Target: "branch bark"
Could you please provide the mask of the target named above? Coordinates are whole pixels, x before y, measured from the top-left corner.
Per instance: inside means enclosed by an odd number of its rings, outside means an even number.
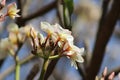
[[[48,80],[49,77],[52,73],[56,65],[59,60],[60,59],[56,59],[54,60],[53,60],[49,63],[45,76],[44,80]]]
[[[55,8],[56,8],[57,0],[54,1],[47,5],[41,8],[36,12],[35,13],[28,16],[22,19],[24,22],[25,23],[30,20],[39,16],[41,16],[48,12],[49,11]]]
[[[19,19],[15,22],[20,26],[24,26],[26,22],[30,20],[43,15],[53,9],[56,8],[57,0],[54,1],[49,4],[45,6],[44,6],[41,8],[36,12],[32,14],[28,15],[29,16],[22,18],[24,17],[17,18]],[[18,1],[19,1],[20,0],[18,0]]]
[[[119,7],[120,3],[120,0],[114,0],[113,4],[111,9],[105,17],[103,23],[102,21],[102,25],[98,28],[101,30],[98,30],[98,32],[95,45],[94,47],[93,54],[90,65],[88,69],[87,80],[94,80],[95,78],[95,77],[99,71],[102,61],[104,57],[105,51],[106,46],[113,32],[114,28],[119,16],[120,12],[120,5]]]

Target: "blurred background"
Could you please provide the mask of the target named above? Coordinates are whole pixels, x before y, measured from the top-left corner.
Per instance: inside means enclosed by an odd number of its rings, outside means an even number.
[[[94,46],[96,41],[96,38],[98,31],[101,17],[103,13],[103,7],[102,7],[104,0],[73,0],[74,4],[74,10],[71,17],[72,27],[72,34],[74,37],[74,43],[79,47],[85,47],[86,51],[83,56],[85,57],[85,62],[82,64],[80,64],[80,67],[83,71],[83,73],[86,73],[84,69],[86,65],[86,68],[90,63],[90,61],[92,57],[93,53]],[[40,22],[42,21],[46,21],[52,24],[59,23],[62,25],[62,17],[61,19],[62,13],[62,7],[60,1],[50,0],[6,0],[7,4],[11,3],[12,2],[16,2],[21,10],[20,14],[22,18],[19,18],[14,21],[7,17],[5,21],[4,22],[0,22],[0,39],[7,37],[8,37],[8,33],[7,29],[11,24],[15,23],[19,25],[19,27],[23,27],[24,25],[31,24],[35,27],[36,30],[41,31],[40,26]],[[120,58],[119,59],[120,53],[120,24],[119,17],[116,23],[114,30],[112,34],[107,42],[107,47],[106,45],[103,60],[99,71],[97,75],[100,77],[105,67],[108,67],[108,73],[117,69],[119,70],[120,68],[120,62],[119,64]],[[58,62],[52,74],[48,80],[83,80],[83,78],[79,71],[70,66],[70,61],[66,58],[62,57]],[[9,54],[5,54],[1,52],[0,55],[0,80],[14,80],[14,70],[13,63],[14,65],[14,60]],[[32,68],[39,70],[41,69],[42,63],[42,59],[36,58],[35,58],[31,60],[21,66],[20,76],[21,80],[31,80],[27,78]],[[29,55],[31,54],[31,47],[28,41],[25,41],[18,53],[18,57],[19,56],[21,60],[25,58]],[[107,9],[107,14],[110,11],[114,0],[106,0],[104,1],[109,1],[109,5],[106,4],[108,8]],[[34,76],[34,80],[38,80],[38,77],[40,73],[40,70],[35,77]],[[119,72],[118,71],[115,77],[115,80],[118,80],[119,76]],[[108,30],[104,31],[102,34],[109,32],[109,27]],[[101,42],[103,39],[105,38],[101,38]],[[95,67],[98,64],[94,64]]]

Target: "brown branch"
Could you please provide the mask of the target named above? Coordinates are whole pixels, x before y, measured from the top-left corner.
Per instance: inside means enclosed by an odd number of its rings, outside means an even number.
[[[22,16],[18,18],[19,19],[15,22],[20,26],[18,27],[23,26],[24,26],[26,22],[30,20],[43,15],[53,9],[56,8],[57,0],[54,1],[49,4],[45,6],[44,6],[41,8],[36,12],[32,14],[28,15],[28,16],[23,18]],[[18,0],[18,1],[19,1],[20,0]]]
[[[22,3],[21,0],[17,0],[17,5],[19,10],[20,9],[19,13],[17,14],[22,15],[22,9],[23,11],[22,7]]]
[[[104,21],[105,17],[107,13],[108,7],[110,0],[103,0],[102,11],[102,13],[99,24],[99,31],[101,31],[101,29],[100,29]]]
[[[94,80],[95,78],[95,77],[99,71],[101,64],[103,59],[106,46],[112,34],[116,23],[120,13],[120,5],[119,7],[120,3],[120,0],[114,0],[112,7],[108,14],[109,15],[106,15],[105,19],[101,26],[99,27],[103,28],[99,31],[98,30],[98,34],[96,40],[95,46],[93,51],[93,55],[91,61],[90,66],[88,70],[87,80]]]
[[[43,80],[48,80],[49,77],[52,73],[59,59],[54,59],[56,60],[52,60],[49,64],[45,75],[45,79]]]
[[[54,1],[47,5],[41,8],[36,12],[22,19],[23,22],[24,20],[24,24],[25,23],[30,20],[32,19],[43,15],[49,11],[55,8],[56,8],[57,0]]]
[[[36,76],[39,71],[39,64],[38,63],[34,64],[34,65],[31,70],[29,74],[30,75],[28,75],[26,80],[33,80],[35,76]]]

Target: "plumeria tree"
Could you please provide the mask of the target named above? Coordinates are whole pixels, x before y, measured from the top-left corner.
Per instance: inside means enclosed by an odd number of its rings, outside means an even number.
[[[55,0],[47,5],[42,7],[42,8],[35,13],[31,14],[27,14],[27,16],[23,16],[27,13],[26,6],[27,4],[27,7],[34,2],[37,2],[37,0],[33,1],[27,0],[16,0],[16,2],[13,2],[9,3],[9,0],[1,0],[0,3],[0,22],[3,23],[7,22],[7,19],[11,18],[13,24],[9,24],[7,28],[5,28],[7,35],[6,37],[0,37],[0,54],[1,58],[0,65],[2,66],[6,56],[11,55],[15,63],[11,66],[5,71],[0,73],[0,80],[4,80],[6,76],[15,70],[15,76],[14,80],[21,80],[21,73],[20,75],[22,65],[26,63],[31,60],[32,61],[37,60],[39,65],[42,65],[39,70],[39,66],[35,64],[31,70],[29,72],[28,76],[26,76],[26,80],[34,80],[36,75],[37,75],[37,80],[48,80],[48,79],[52,73],[60,59],[65,58],[65,59],[70,61],[71,66],[70,65],[68,66],[72,67],[77,71],[78,71],[80,75],[82,80],[113,80],[115,76],[119,74],[119,69],[113,71],[109,73],[106,66],[102,72],[100,77],[97,75],[99,71],[104,57],[105,51],[106,46],[113,32],[113,30],[118,19],[119,19],[120,9],[119,4],[120,6],[120,0],[113,0],[110,4],[110,0],[103,0],[103,6],[101,16],[99,22],[98,31],[94,47],[90,57],[88,53],[90,52],[88,51],[89,45],[88,47],[86,43],[83,44],[86,46],[79,47],[74,44],[79,43],[74,41],[76,41],[76,37],[74,35],[75,32],[71,31],[74,27],[73,23],[75,23],[74,19],[75,15],[80,14],[82,17],[87,16],[87,18],[82,19],[92,23],[97,20],[96,15],[94,19],[93,15],[89,15],[95,11],[92,12],[89,6],[92,6],[90,5],[84,4],[79,6],[78,8],[74,8],[76,3],[74,0]],[[51,23],[45,20],[39,21],[39,27],[35,28],[33,24],[29,24],[29,21],[34,18],[41,16],[46,13],[54,8],[56,11],[57,20],[55,19],[51,19],[56,21],[53,22],[55,23]],[[26,42],[32,47],[29,50],[29,55],[25,58],[21,59],[19,55],[18,54],[21,49]],[[88,12],[86,11],[91,11],[85,15],[83,11]],[[95,14],[96,14],[97,10],[97,9],[93,7],[96,11]],[[56,76],[54,76],[55,80],[57,80]],[[43,3],[44,1],[45,0],[41,1],[39,2]],[[61,80],[62,78],[58,79]]]

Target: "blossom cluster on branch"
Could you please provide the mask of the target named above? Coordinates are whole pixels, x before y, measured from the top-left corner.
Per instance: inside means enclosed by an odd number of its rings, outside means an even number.
[[[20,17],[17,13],[21,10],[17,9],[16,3],[14,2],[7,5],[7,8],[6,5],[6,0],[2,0],[0,3],[0,15],[1,13],[0,18],[0,22],[5,20],[5,19],[8,15],[11,19],[15,19],[15,17]],[[3,12],[6,11],[5,13]]]
[[[78,47],[74,45],[73,41],[74,39],[72,35],[71,36],[71,31],[67,30],[68,29],[64,29],[58,24],[52,25],[46,22],[41,22],[41,28],[47,35],[48,36],[43,36],[43,34],[37,32],[32,28],[30,33],[31,33],[32,44],[33,48],[32,53],[41,57],[45,59],[45,58],[50,59],[59,58],[63,56],[64,56],[68,57],[71,61],[71,65],[75,67],[77,70],[77,67],[76,62],[80,62],[80,63],[84,62],[84,58],[83,60],[82,55],[84,52],[84,48],[78,48]]]
[[[14,24],[10,24],[8,27],[8,31],[9,33],[8,37],[4,38],[3,37],[0,41],[0,53],[5,54],[9,53],[13,55],[14,56],[16,51],[17,51],[20,44],[25,42],[26,39],[29,38],[30,32],[29,34],[31,27],[32,26],[28,26],[28,25],[24,27],[18,28],[18,25]]]
[[[73,41],[74,39],[72,35],[71,36],[71,31],[67,30],[68,29],[64,29],[58,24],[52,25],[46,22],[41,22],[41,28],[47,35],[45,36],[44,37],[42,33],[40,33],[36,30],[32,26],[28,25],[24,27],[18,28],[19,27],[15,24],[9,25],[8,28],[9,36],[7,38],[1,39],[0,44],[0,51],[3,53],[8,53],[8,52],[12,54],[13,56],[17,50],[18,47],[20,43],[23,43],[26,39],[30,38],[31,40],[31,41],[33,48],[31,52],[33,53],[33,54],[45,59],[54,59],[59,58],[65,56],[71,60],[71,65],[75,67],[77,70],[77,67],[76,62],[80,62],[80,63],[84,62],[84,60],[82,56],[82,55],[84,52],[84,48],[78,48],[78,47],[74,45]]]

